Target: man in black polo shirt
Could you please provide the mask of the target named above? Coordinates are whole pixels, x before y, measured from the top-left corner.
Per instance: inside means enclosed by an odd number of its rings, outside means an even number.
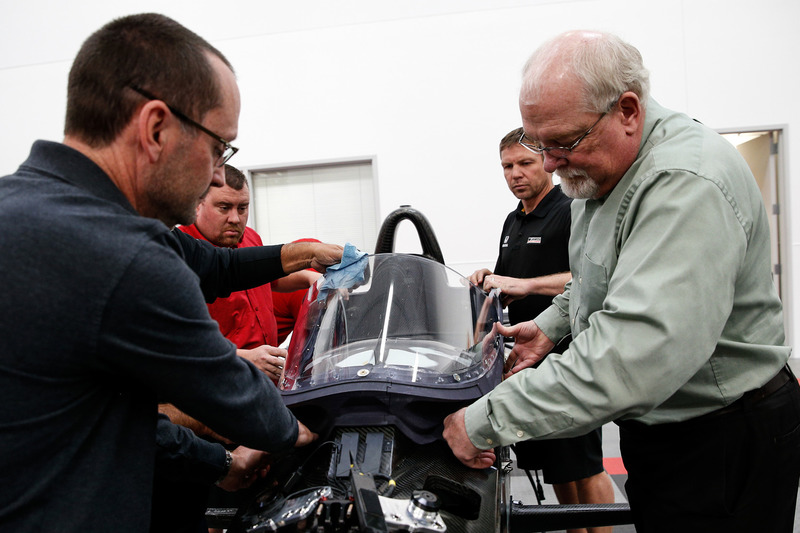
[[[518,144],[523,128],[518,128],[505,136],[500,143],[501,162],[508,187],[520,201],[516,209],[509,214],[504,224],[494,273],[485,268],[474,272],[469,280],[487,290],[497,287],[501,291],[503,304],[507,305],[511,324],[530,320],[550,305],[554,296],[563,292],[565,284],[570,280],[568,249],[571,222],[570,201],[552,181],[552,175],[544,171],[541,157]],[[543,469],[545,482],[552,484],[560,503],[612,503],[614,496],[610,478],[603,469],[601,433],[599,429],[583,437],[533,442],[527,441],[516,444],[517,465],[525,469]],[[570,339],[566,338],[553,349],[560,353],[568,344]]]

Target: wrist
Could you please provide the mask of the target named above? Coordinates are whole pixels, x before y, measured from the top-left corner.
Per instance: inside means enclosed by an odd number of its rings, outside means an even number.
[[[222,474],[219,477],[215,483],[218,485],[226,478],[230,471],[233,462],[233,458],[232,454],[229,450],[225,449],[225,461]]]
[[[314,259],[313,248],[309,243],[288,243],[281,246],[281,262],[284,273],[287,275],[308,268],[312,268],[313,260]]]
[[[541,288],[539,284],[539,280],[536,278],[528,278],[527,281],[526,294],[531,295],[535,295],[540,294],[540,290]]]

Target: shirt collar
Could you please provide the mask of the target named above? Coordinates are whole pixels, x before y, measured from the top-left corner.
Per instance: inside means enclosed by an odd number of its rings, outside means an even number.
[[[561,189],[560,185],[555,185],[541,201],[537,205],[532,212],[526,213],[523,209],[521,200],[518,204],[516,213],[518,218],[524,218],[528,216],[533,216],[539,218],[543,218],[547,216],[550,211],[557,203],[557,201],[561,193]]]
[[[134,214],[138,214],[128,200],[105,172],[90,159],[80,152],[64,144],[48,141],[38,140],[33,144],[29,157],[21,166],[32,168],[49,175],[54,178],[83,189],[100,198],[119,205]]]

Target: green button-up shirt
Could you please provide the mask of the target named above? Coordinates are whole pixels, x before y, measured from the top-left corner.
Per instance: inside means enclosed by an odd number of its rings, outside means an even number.
[[[682,114],[669,111],[651,100],[647,106],[643,137],[637,158],[609,195],[599,200],[577,200],[572,203],[572,234],[570,244],[571,285],[534,321],[550,339],[557,340],[571,331],[574,341],[564,354],[550,356],[536,369],[523,370],[471,405],[466,412],[466,429],[473,444],[482,449],[527,439],[577,436],[613,420],[634,418],[647,424],[683,421],[723,407],[772,378],[787,361],[791,349],[785,346],[782,308],[771,275],[769,226],[761,195],[749,168],[733,147],[718,134]]]

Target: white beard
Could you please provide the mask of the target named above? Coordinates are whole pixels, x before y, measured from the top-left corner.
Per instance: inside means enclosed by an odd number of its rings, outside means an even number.
[[[588,175],[585,171],[576,169],[570,170],[556,170],[554,173],[560,178],[562,190],[566,196],[575,199],[585,199],[596,198],[599,193],[599,184]]]

